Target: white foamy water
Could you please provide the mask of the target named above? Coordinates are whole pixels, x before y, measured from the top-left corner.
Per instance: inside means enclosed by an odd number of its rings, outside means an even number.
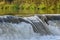
[[[28,40],[32,37],[39,35],[35,33],[34,32],[32,26],[30,24],[23,22],[22,22],[18,24],[8,23],[0,23],[0,39],[3,40]]]
[[[52,34],[56,35],[60,35],[60,27],[56,24],[59,24],[54,21],[50,21],[48,22],[49,24],[48,28],[52,33]]]
[[[58,27],[56,23],[52,21],[48,21],[49,25],[47,25],[47,27],[50,31],[52,34],[50,35],[40,35],[40,33],[35,33],[33,30],[32,25],[24,22],[18,23],[19,24],[13,23],[7,23],[3,22],[5,23],[0,23],[0,40],[60,40],[60,32],[59,25]],[[38,21],[34,18],[31,17],[31,20],[35,21],[33,22],[40,22]],[[34,19],[35,20],[33,20],[33,19]]]

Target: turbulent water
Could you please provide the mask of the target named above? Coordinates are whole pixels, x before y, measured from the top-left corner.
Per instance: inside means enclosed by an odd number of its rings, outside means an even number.
[[[49,25],[47,25],[39,18],[37,16],[27,17],[27,18],[26,17],[24,18],[26,20],[25,22],[23,21],[22,22],[18,21],[19,23],[13,23],[13,21],[10,19],[8,21],[10,22],[8,22],[5,19],[3,19],[3,21],[0,19],[0,40],[60,40],[60,32],[59,31],[60,31],[60,27],[59,27],[60,26],[59,23],[60,23],[60,21],[55,20],[55,21],[48,21]],[[0,18],[8,18],[4,16],[4,17],[2,16],[2,17],[0,17]],[[17,17],[16,19],[18,19]],[[16,21],[16,20],[14,19]],[[9,21],[10,20],[10,21]],[[28,21],[28,22],[27,22]]]

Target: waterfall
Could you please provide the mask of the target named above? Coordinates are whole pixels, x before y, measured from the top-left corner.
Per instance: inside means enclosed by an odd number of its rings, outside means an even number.
[[[40,33],[40,35],[60,35],[60,32],[59,32],[60,31],[60,27],[59,27],[60,26],[59,23],[60,23],[60,20],[59,19],[60,19],[60,16],[51,16],[51,18],[50,17],[47,19],[47,23],[44,20],[43,16],[41,16],[40,17],[36,15],[35,16],[27,17],[25,19],[30,22],[31,25],[32,25],[34,32],[36,32],[36,33]],[[43,18],[42,20],[41,17]],[[44,16],[45,17],[45,16]],[[47,17],[46,18],[47,18]],[[58,22],[57,21],[58,21]],[[48,24],[47,24],[48,23]]]
[[[41,34],[41,35],[50,34],[50,32],[47,28],[46,26],[48,26],[44,23],[43,22],[38,16],[31,16],[33,17],[28,17],[26,18],[33,26],[34,31]]]
[[[28,40],[32,37],[40,35],[40,34],[34,32],[32,26],[29,22],[29,21],[22,19],[24,18],[13,16],[1,16],[0,19],[0,39],[3,40],[26,40],[24,39]]]
[[[60,40],[60,32],[59,31],[60,31],[60,27],[59,27],[60,25],[59,25],[60,21],[54,20],[53,21],[52,20],[48,20],[47,23],[43,20],[44,18],[42,16],[38,17],[36,14],[35,16],[31,16],[31,17],[24,17],[22,18],[22,17],[17,17],[17,16],[0,16],[0,38],[1,40]],[[42,17],[43,19],[39,18]],[[47,24],[48,23],[48,24]]]

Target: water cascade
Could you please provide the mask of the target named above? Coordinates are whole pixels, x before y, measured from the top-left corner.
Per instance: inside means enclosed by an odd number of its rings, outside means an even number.
[[[39,16],[35,15],[35,16],[28,17],[24,17],[12,16],[0,16],[0,39],[3,40],[60,40],[60,34],[59,30],[60,32],[60,26],[59,28],[60,24],[59,26],[60,22],[60,21],[59,17],[55,16],[56,17],[50,16],[52,17],[48,16]],[[56,20],[56,18],[57,18],[57,19]]]

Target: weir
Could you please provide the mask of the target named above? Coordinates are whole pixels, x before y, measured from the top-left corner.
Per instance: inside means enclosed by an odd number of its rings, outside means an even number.
[[[50,15],[50,16],[49,15],[36,15],[31,17],[26,17],[26,18],[31,24],[33,28],[35,33],[36,32],[36,33],[40,33],[41,35],[60,35],[60,33],[59,33],[60,30],[59,28],[60,25],[58,24],[60,22],[60,15],[53,15],[53,16]],[[52,27],[52,25],[55,25]],[[51,24],[53,24],[51,25]],[[49,21],[50,21],[50,22]],[[58,25],[59,25],[59,26]],[[51,26],[51,27],[50,27]],[[56,29],[56,30],[55,29]],[[55,31],[54,31],[55,30]]]
[[[0,16],[0,39],[2,40],[6,39],[4,40],[23,40],[27,39],[28,40],[34,37],[39,37],[40,38],[41,36],[48,35],[60,35],[60,16],[56,16],[42,15],[33,15],[35,16],[25,17],[11,16]],[[39,40],[40,40],[41,39],[39,39]]]
[[[47,26],[45,22],[41,21],[43,20],[37,16],[33,16],[35,17],[27,17],[27,19],[31,24],[33,28],[36,33],[40,33],[41,35],[45,35],[50,34],[49,28],[48,30],[46,27]],[[41,17],[41,16],[40,15],[40,17]]]
[[[23,17],[11,16],[0,16],[0,22],[2,23],[6,22],[4,23],[11,23],[15,24],[13,23],[17,24],[23,22],[31,24],[34,31],[34,32],[39,33],[42,35],[46,35],[50,34],[48,35],[53,34],[48,27],[49,24],[48,21],[60,20],[60,16],[54,16],[42,15],[34,15],[36,16],[27,17],[21,18]]]

